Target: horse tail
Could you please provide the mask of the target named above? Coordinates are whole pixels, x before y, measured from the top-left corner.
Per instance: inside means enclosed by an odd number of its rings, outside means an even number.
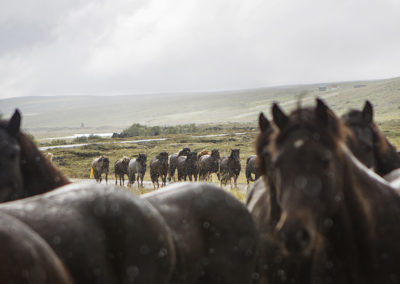
[[[93,168],[91,166],[90,174],[90,178],[93,178]]]

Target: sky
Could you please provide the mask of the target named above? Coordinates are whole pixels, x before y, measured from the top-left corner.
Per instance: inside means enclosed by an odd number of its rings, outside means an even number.
[[[0,98],[45,95],[115,95],[232,90],[284,85],[400,77],[400,0],[194,0],[23,0],[0,0]]]

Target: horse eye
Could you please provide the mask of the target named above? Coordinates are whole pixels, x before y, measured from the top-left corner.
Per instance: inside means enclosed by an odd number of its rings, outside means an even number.
[[[17,156],[17,153],[14,151],[13,151],[9,153],[9,159],[11,160],[15,160]]]
[[[324,169],[328,169],[331,161],[332,160],[328,157],[322,157],[321,162],[321,167]]]

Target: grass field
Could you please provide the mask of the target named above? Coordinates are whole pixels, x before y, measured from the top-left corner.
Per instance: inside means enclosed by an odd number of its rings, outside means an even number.
[[[247,157],[251,155],[255,154],[254,145],[258,131],[255,125],[224,124],[217,127],[218,131],[209,132],[206,127],[201,131],[193,134],[177,135],[171,134],[165,136],[166,140],[141,143],[118,144],[114,142],[124,142],[133,138],[115,139],[101,139],[93,142],[93,144],[81,147],[68,149],[52,149],[51,151],[54,155],[54,162],[69,178],[89,179],[91,163],[94,158],[104,154],[110,158],[110,174],[109,178],[114,178],[114,162],[124,156],[135,157],[140,153],[145,153],[148,157],[148,168],[144,179],[150,182],[149,169],[150,160],[162,151],[166,151],[170,154],[175,153],[184,147],[188,147],[193,151],[201,151],[205,149],[210,150],[216,148],[220,150],[221,156],[225,156],[229,155],[231,149],[239,148],[242,168],[238,181],[238,183],[246,184],[246,180],[244,172]],[[396,147],[400,148],[400,124],[398,120],[390,120],[390,121],[379,123],[381,129],[389,139]],[[230,192],[244,202],[245,197],[245,191],[234,190]],[[140,194],[144,191],[133,187],[134,192]],[[206,135],[218,135],[220,134],[227,134],[224,136],[200,137]],[[135,137],[136,140],[153,138],[155,137]],[[100,142],[105,144],[96,144],[96,142]],[[216,177],[214,177],[214,182],[217,182]],[[229,186],[225,189],[229,190]]]

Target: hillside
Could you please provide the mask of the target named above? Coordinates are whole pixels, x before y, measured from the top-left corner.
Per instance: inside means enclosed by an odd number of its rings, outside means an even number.
[[[5,117],[11,115],[15,108],[19,108],[23,114],[23,127],[28,131],[36,135],[43,136],[47,133],[56,134],[63,134],[119,131],[133,123],[139,123],[149,125],[171,125],[193,123],[218,123],[231,122],[254,123],[259,112],[263,111],[269,114],[269,105],[275,101],[279,102],[284,109],[289,110],[296,106],[300,94],[302,93],[302,104],[313,103],[313,99],[318,96],[325,100],[339,115],[350,108],[360,108],[367,98],[374,104],[376,120],[381,121],[400,120],[400,78],[393,79],[358,82],[352,82],[276,87],[260,89],[210,93],[197,93],[131,96],[112,96],[96,97],[92,96],[46,97],[25,97],[5,99],[0,100],[0,112]],[[321,91],[319,87],[327,87]],[[86,128],[81,128],[82,122]]]

